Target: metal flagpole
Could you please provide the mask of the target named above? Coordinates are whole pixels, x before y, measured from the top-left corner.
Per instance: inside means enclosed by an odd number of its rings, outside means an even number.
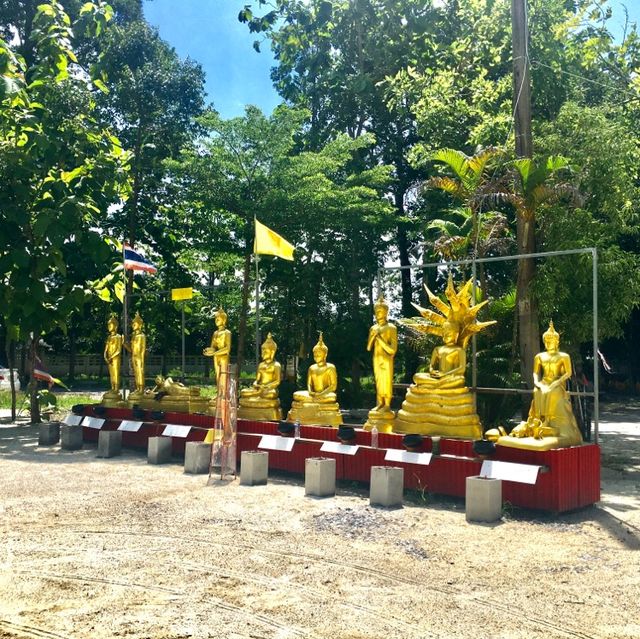
[[[255,285],[255,293],[256,305],[255,314],[256,318],[255,335],[255,353],[256,371],[260,360],[259,356],[260,352],[260,337],[259,328],[260,310],[259,287],[259,254],[254,253],[255,259],[256,274]]]
[[[123,282],[124,286],[123,297],[123,325],[124,342],[123,346],[128,343],[128,306],[127,285],[127,281],[125,263],[125,244],[124,241],[122,246],[123,270]],[[121,381],[123,400],[126,400],[126,387],[125,378],[128,374],[128,364],[127,349],[123,347],[122,351],[123,353],[123,366],[124,370],[121,374]]]

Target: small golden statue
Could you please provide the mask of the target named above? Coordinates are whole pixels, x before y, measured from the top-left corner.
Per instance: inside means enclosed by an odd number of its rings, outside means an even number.
[[[251,419],[269,421],[282,420],[282,412],[278,395],[278,388],[281,382],[282,373],[280,363],[275,360],[277,345],[269,332],[267,337],[261,347],[262,360],[258,366],[256,378],[251,387],[240,391],[239,404],[237,415],[239,419]]]
[[[337,401],[336,393],[338,381],[336,366],[327,362],[328,348],[323,340],[322,332],[320,332],[319,339],[313,349],[314,364],[309,368],[307,378],[307,391],[296,391],[293,396],[292,407],[286,420],[291,421],[299,420],[300,424],[331,426],[336,427],[342,424],[342,418]]]
[[[482,437],[482,427],[474,406],[473,396],[465,384],[466,348],[472,335],[495,323],[495,321],[483,322],[476,321],[478,312],[488,301],[472,306],[471,299],[472,279],[456,291],[450,274],[445,293],[449,304],[437,297],[425,286],[430,302],[440,313],[414,305],[423,318],[402,319],[402,323],[418,331],[441,336],[444,344],[433,349],[428,373],[420,372],[415,374],[402,406],[396,418],[395,431],[457,438],[478,439]]]
[[[203,349],[203,355],[212,357],[214,370],[215,374],[216,386],[220,384],[220,371],[228,371],[231,347],[231,331],[227,329],[227,313],[221,308],[215,313],[214,318],[216,329],[212,335],[210,347]]]
[[[155,386],[147,394],[152,394],[157,401],[161,401],[164,397],[177,398],[200,398],[200,388],[187,386],[180,382],[176,382],[170,377],[164,378],[161,374],[155,377]]]
[[[376,407],[369,412],[367,421],[364,426],[364,430],[370,430],[375,426],[379,432],[392,432],[395,417],[395,413],[391,410],[391,403],[393,391],[394,358],[398,347],[397,330],[396,326],[388,322],[388,305],[381,296],[374,306],[374,311],[376,322],[370,329],[367,344],[367,351],[373,350],[373,366],[376,389]]]
[[[533,371],[534,391],[528,419],[516,426],[509,435],[500,436],[497,430],[488,431],[485,438],[495,440],[501,446],[531,450],[547,450],[578,445],[583,442],[571,405],[570,398],[566,389],[566,381],[572,376],[572,366],[570,356],[566,353],[559,351],[560,336],[555,330],[551,321],[548,329],[543,335],[545,352],[537,354],[534,359]]]
[[[105,343],[104,352],[104,359],[107,364],[110,378],[111,389],[103,395],[103,400],[112,401],[118,401],[123,398],[120,391],[121,371],[121,358],[123,343],[123,336],[117,333],[118,325],[118,321],[115,315],[111,315],[107,322],[108,335]]]
[[[138,311],[132,321],[132,335],[129,343],[124,342],[124,346],[131,355],[132,366],[134,375],[134,381],[135,389],[129,395],[129,399],[135,399],[144,397],[145,379],[146,336],[142,331],[144,323]]]

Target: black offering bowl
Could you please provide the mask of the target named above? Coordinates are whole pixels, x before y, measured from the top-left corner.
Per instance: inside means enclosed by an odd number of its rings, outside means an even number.
[[[489,440],[483,439],[474,441],[472,446],[474,453],[480,457],[485,458],[490,456],[494,454],[496,447],[495,442]]]
[[[153,421],[163,421],[165,417],[165,413],[162,411],[150,411],[150,416]]]
[[[338,428],[337,436],[341,443],[346,444],[352,444],[355,442],[356,436],[355,428],[351,426],[341,425]]]
[[[106,407],[102,405],[95,405],[93,408],[93,413],[99,417],[101,417],[105,415],[107,411]]]
[[[132,414],[133,418],[137,420],[142,421],[145,419],[146,414],[145,410],[141,408],[137,405],[134,405],[132,409]]]
[[[71,410],[74,415],[80,415],[80,416],[84,414],[84,410],[85,406],[84,404],[77,404],[72,406]]]
[[[408,434],[403,437],[402,442],[404,447],[411,452],[419,452],[422,448],[423,443],[423,439],[422,435],[418,434]]]
[[[282,436],[289,437],[293,436],[295,432],[295,424],[281,419],[278,423],[277,430]]]

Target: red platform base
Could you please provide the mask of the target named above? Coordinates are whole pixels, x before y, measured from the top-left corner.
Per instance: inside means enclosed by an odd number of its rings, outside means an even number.
[[[379,448],[371,448],[371,433],[356,429],[356,443],[360,447],[355,455],[343,455],[319,451],[324,441],[337,441],[337,429],[301,425],[301,438],[297,439],[291,452],[269,450],[269,468],[303,474],[306,458],[322,456],[336,459],[336,479],[369,482],[371,467],[375,465],[404,467],[405,488],[464,498],[466,477],[480,474],[482,462],[473,451],[471,441],[441,438],[439,444],[439,452],[433,455],[429,466],[385,461],[386,449],[402,449],[402,435],[381,433],[378,437]],[[503,500],[517,506],[554,512],[563,512],[591,505],[600,500],[600,448],[593,444],[540,452],[498,447],[491,459],[516,463],[539,465],[543,467],[534,485],[503,481]],[[160,435],[166,424],[189,425],[191,429],[185,438],[172,437],[173,454],[184,454],[185,442],[203,440],[208,429],[213,427],[214,420],[211,416],[180,413],[167,413],[162,422],[144,422],[138,432],[123,431],[123,446],[146,448],[148,437]],[[237,453],[257,449],[262,435],[278,435],[276,423],[238,420]],[[130,409],[107,409],[101,417],[106,420],[102,430],[116,430],[123,419],[133,419]],[[97,441],[99,430],[84,427],[83,432],[85,441]],[[433,439],[424,438],[422,452],[433,452]],[[95,415],[95,406],[85,406],[84,415]]]

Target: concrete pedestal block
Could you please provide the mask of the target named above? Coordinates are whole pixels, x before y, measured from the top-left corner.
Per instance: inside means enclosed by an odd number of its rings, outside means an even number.
[[[61,449],[66,450],[78,450],[82,448],[83,444],[83,427],[80,425],[74,425],[62,424],[60,430],[60,439]]]
[[[375,505],[389,507],[395,507],[402,506],[403,502],[404,469],[399,467],[371,466],[370,493],[370,504]]]
[[[321,497],[330,496],[334,496],[336,491],[336,460],[332,458],[307,458],[305,461],[305,495],[317,496]]]
[[[60,439],[60,422],[55,421],[51,422],[41,423],[39,427],[39,435],[38,446],[50,446],[58,443]]]
[[[184,472],[191,474],[204,474],[209,472],[212,445],[202,442],[191,441],[193,442],[187,442],[185,447]]]
[[[98,457],[108,458],[120,455],[122,451],[122,431],[99,431],[97,458]]]
[[[492,479],[476,476],[471,476],[466,478],[465,508],[466,516],[466,520],[472,522],[494,522],[500,520],[502,513],[502,481],[498,479]]]
[[[161,464],[170,462],[172,453],[172,441],[170,437],[165,437],[159,436],[157,437],[150,437],[148,440],[148,463],[153,464]]]
[[[241,455],[240,485],[259,485],[267,483],[268,471],[268,452],[264,451],[243,451]]]

